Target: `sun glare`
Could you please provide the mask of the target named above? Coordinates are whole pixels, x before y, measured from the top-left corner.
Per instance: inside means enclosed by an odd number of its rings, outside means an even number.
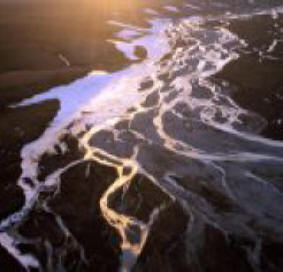
[[[134,10],[141,6],[143,4],[139,1],[133,0],[127,0],[123,1],[119,0],[110,0],[94,1],[86,0],[94,7],[98,9],[96,10],[107,13],[112,11],[119,12],[129,12]]]

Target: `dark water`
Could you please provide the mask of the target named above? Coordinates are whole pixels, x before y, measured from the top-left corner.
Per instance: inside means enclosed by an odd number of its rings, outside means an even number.
[[[280,1],[155,1],[148,3],[105,1],[100,3],[65,1],[39,2],[2,1],[0,24],[1,37],[0,110],[0,170],[0,271],[245,271],[283,271],[283,78],[283,7]],[[19,13],[16,19],[11,16],[16,9]]]

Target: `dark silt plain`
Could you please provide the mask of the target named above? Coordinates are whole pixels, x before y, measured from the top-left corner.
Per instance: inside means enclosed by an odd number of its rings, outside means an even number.
[[[148,1],[126,0],[0,0],[0,271],[67,271],[120,271],[261,272],[283,272],[283,31],[283,7],[281,1],[217,0],[160,0]]]

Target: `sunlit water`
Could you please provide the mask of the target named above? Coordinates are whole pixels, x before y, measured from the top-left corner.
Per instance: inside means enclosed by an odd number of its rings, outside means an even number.
[[[152,271],[157,263],[161,271],[219,271],[217,267],[203,262],[213,247],[207,237],[212,234],[214,242],[223,252],[232,250],[237,263],[242,262],[241,271],[280,271],[283,267],[269,256],[264,246],[283,243],[283,202],[282,185],[283,142],[265,137],[262,133],[268,122],[263,116],[239,105],[232,96],[240,86],[228,80],[213,77],[230,63],[239,59],[253,50],[260,60],[282,61],[275,51],[282,42],[282,6],[274,4],[258,5],[252,1],[230,4],[226,2],[200,3],[180,2],[165,4],[157,9],[145,8],[138,11],[147,15],[149,27],[133,25],[126,21],[111,20],[107,22],[121,30],[108,40],[133,63],[127,67],[112,73],[100,71],[92,71],[85,77],[64,86],[58,86],[10,107],[23,107],[51,99],[59,99],[60,109],[54,119],[38,139],[23,146],[21,153],[22,163],[22,172],[17,184],[23,189],[26,201],[22,209],[0,222],[0,243],[26,268],[32,267],[45,271],[95,271],[95,262],[90,262],[87,251],[70,229],[64,217],[49,204],[61,193],[62,176],[87,162],[85,176],[89,176],[90,164],[101,165],[115,169],[116,175],[101,195],[98,204],[104,221],[117,232],[119,249],[115,256],[120,260],[117,270]],[[45,238],[28,238],[19,230],[34,210],[41,210],[55,217],[54,227],[64,234],[64,243],[57,245]],[[249,42],[230,30],[230,25],[236,22],[251,24],[254,18],[269,18],[273,23],[272,40],[266,40],[264,48],[252,48]],[[66,136],[77,139],[77,145],[84,155],[80,158],[69,160],[62,166],[47,173],[42,181],[39,177],[44,163],[43,157],[62,156],[73,151],[66,140]],[[178,250],[178,256],[161,253],[166,262],[151,260],[155,244],[149,240],[158,232],[162,233],[161,237],[176,237],[167,246],[174,248],[175,244],[184,244],[183,250]],[[74,258],[72,266],[66,266],[72,250],[79,252]],[[158,225],[163,215],[168,216],[169,225]],[[185,264],[174,267],[174,258],[182,258]],[[146,52],[142,60],[136,53],[137,47]],[[35,245],[23,251],[17,245]],[[148,200],[147,193],[155,200]],[[84,181],[83,175],[77,185]],[[47,192],[49,197],[40,197]],[[179,226],[183,220],[181,234]],[[155,189],[147,191],[142,187]],[[103,178],[97,182],[104,183]]]

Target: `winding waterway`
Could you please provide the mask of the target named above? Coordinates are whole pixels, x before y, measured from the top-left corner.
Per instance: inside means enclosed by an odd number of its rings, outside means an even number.
[[[113,71],[93,69],[85,75],[66,84],[59,84],[41,92],[37,92],[7,106],[10,111],[29,108],[50,101],[58,101],[58,109],[38,137],[22,144],[19,150],[21,173],[13,182],[23,193],[24,203],[0,220],[0,245],[18,264],[17,271],[86,271],[282,271],[283,267],[283,114],[282,64],[283,36],[283,6],[277,1],[160,1],[132,7],[138,15],[137,22],[114,5],[110,18],[102,22],[114,30],[114,34],[101,38],[113,45],[126,61]],[[73,65],[72,59],[60,52],[59,59],[68,67]],[[110,50],[107,58],[112,57]]]

